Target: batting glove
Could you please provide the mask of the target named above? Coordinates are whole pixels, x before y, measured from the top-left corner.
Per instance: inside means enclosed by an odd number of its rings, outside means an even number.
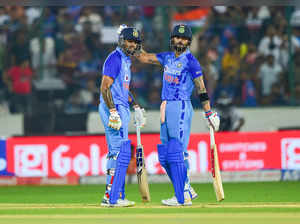
[[[135,112],[135,125],[140,127],[144,127],[146,124],[146,113],[144,109],[139,107],[136,107],[134,108]]]
[[[108,125],[109,127],[116,130],[120,130],[120,129],[122,125],[121,119],[116,109],[114,108],[115,109],[110,109],[110,113]]]
[[[206,119],[208,127],[212,126],[211,127],[215,130],[213,131],[218,131],[219,129],[220,121],[219,114],[218,116],[217,112],[214,112],[210,110],[206,112],[205,111],[204,115]]]

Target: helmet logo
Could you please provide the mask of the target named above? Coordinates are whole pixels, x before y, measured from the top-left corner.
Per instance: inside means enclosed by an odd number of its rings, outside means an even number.
[[[133,33],[133,35],[136,39],[138,37],[138,33],[134,28]]]
[[[185,27],[184,26],[180,26],[178,30],[179,33],[184,33],[185,31]]]

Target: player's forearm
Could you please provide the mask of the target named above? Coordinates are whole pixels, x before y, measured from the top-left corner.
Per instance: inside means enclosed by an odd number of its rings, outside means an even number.
[[[156,55],[152,53],[148,53],[142,49],[140,53],[138,54],[140,55],[136,55],[136,57],[140,62],[149,64],[153,64],[160,65],[159,61],[157,60]]]
[[[199,77],[194,79],[194,83],[196,88],[197,94],[198,95],[204,111],[208,111],[211,110],[209,98],[207,92],[207,91],[204,84],[203,77],[201,76]]]
[[[205,112],[211,110],[210,103],[210,101],[208,100],[204,102],[202,102],[201,101],[202,107]]]
[[[134,96],[133,95],[131,91],[129,91],[129,93],[128,100],[130,104],[134,107],[137,107],[138,106],[137,101],[136,101]]]
[[[115,104],[114,104],[112,95],[111,91],[109,87],[101,86],[101,93],[104,100],[108,108],[111,109],[115,108]]]

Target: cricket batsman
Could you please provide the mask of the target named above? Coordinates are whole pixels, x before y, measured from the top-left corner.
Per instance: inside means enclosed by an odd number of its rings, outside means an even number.
[[[192,200],[196,198],[197,194],[191,186],[188,173],[189,167],[187,147],[189,141],[191,125],[193,113],[193,109],[190,97],[195,86],[204,110],[206,120],[208,125],[213,127],[214,131],[218,131],[220,122],[219,115],[211,110],[209,98],[204,83],[202,70],[198,61],[191,53],[189,49],[192,39],[192,33],[190,27],[186,25],[176,25],[173,30],[170,37],[170,47],[172,51],[155,54],[148,53],[143,50],[136,56],[139,61],[145,63],[161,65],[164,67],[163,78],[163,84],[161,96],[162,102],[160,109],[161,113],[161,118],[160,139],[162,144],[158,144],[158,155],[160,163],[166,171],[172,182],[175,192],[175,196],[169,199],[162,200],[162,204],[170,206],[192,205]]]
[[[101,93],[100,99],[99,110],[100,116],[105,129],[106,140],[108,147],[106,188],[104,196],[101,203],[102,206],[111,207],[125,207],[132,206],[136,203],[125,198],[125,179],[126,173],[131,157],[131,143],[128,137],[128,126],[130,119],[130,110],[129,105],[131,104],[135,111],[135,122],[141,126],[145,125],[146,120],[143,109],[135,102],[134,98],[130,92],[129,88],[131,77],[131,72],[130,68],[131,64],[131,60],[130,56],[134,55],[140,48],[141,42],[140,32],[136,29],[125,25],[121,25],[118,31],[119,37],[118,46],[114,51],[109,54],[104,63],[102,71],[102,80],[100,89]]]

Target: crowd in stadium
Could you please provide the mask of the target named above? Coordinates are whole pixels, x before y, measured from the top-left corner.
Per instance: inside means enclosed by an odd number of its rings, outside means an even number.
[[[204,72],[208,92],[213,103],[224,93],[231,98],[236,105],[243,107],[251,107],[269,105],[289,105],[292,94],[296,103],[300,102],[300,13],[295,8],[289,13],[287,7],[231,7],[219,6],[206,9],[198,7],[151,7],[139,6],[117,7],[108,6],[100,7],[54,7],[43,8],[15,6],[0,7],[0,113],[38,113],[49,108],[67,113],[83,113],[97,110],[102,65],[109,52],[115,48],[115,44],[108,44],[101,41],[102,31],[104,27],[118,26],[124,23],[136,27],[142,31],[143,37],[143,47],[149,52],[159,52],[169,50],[165,40],[174,24],[182,21],[191,24],[194,34],[191,50],[199,60]],[[160,93],[162,81],[162,69],[158,66],[144,65],[135,61],[132,65],[132,88],[137,96],[138,102],[147,109],[158,109],[160,104]],[[207,13],[201,26],[193,24],[204,9]],[[195,94],[192,101],[196,108],[201,105]],[[289,15],[291,16],[291,27],[288,21]],[[289,60],[290,52],[293,60]],[[164,26],[166,19],[168,27]]]

